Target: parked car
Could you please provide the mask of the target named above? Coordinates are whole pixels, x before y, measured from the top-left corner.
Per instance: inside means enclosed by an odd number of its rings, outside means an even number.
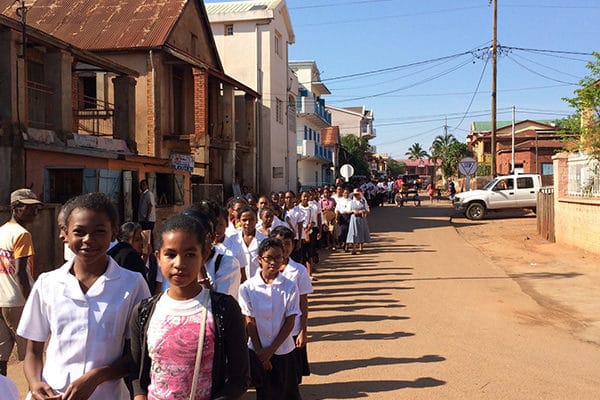
[[[537,204],[537,194],[541,187],[541,177],[537,174],[520,174],[518,175],[499,176],[495,178],[486,185],[483,189],[464,192],[457,194],[454,203],[454,208],[465,215],[468,219],[475,220],[483,219],[489,211],[524,208],[525,209],[532,209],[535,213]]]

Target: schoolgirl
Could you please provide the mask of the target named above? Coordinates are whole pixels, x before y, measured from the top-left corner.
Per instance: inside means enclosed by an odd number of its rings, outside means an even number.
[[[296,362],[293,353],[295,346],[291,334],[296,316],[300,314],[297,286],[278,271],[284,262],[282,243],[278,239],[267,238],[259,246],[259,260],[262,270],[241,285],[238,300],[243,313],[246,317],[247,332],[249,337],[251,376],[256,389],[257,400],[300,400]]]
[[[118,214],[109,197],[101,193],[92,193],[79,196],[69,201],[64,211],[65,225],[64,231],[65,239],[75,257],[56,270],[39,275],[26,304],[17,333],[28,340],[24,369],[30,391],[29,397],[38,400],[56,396],[65,400],[82,398],[96,400],[112,399],[129,400],[129,393],[122,378],[128,374],[126,351],[128,347],[128,323],[133,309],[137,303],[150,295],[142,274],[119,267],[106,253],[110,243],[116,236],[118,229]],[[43,357],[46,339],[47,343],[45,363]]]
[[[292,334],[295,344],[294,354],[297,364],[297,371],[299,383],[302,379],[302,376],[306,376],[310,375],[310,369],[307,352],[307,327],[309,307],[308,298],[308,294],[312,293],[313,289],[310,276],[304,266],[290,258],[293,247],[293,232],[289,229],[285,227],[277,227],[271,233],[270,237],[280,240],[283,246],[284,265],[279,269],[283,276],[295,283],[298,289],[299,303],[301,314],[297,316],[295,322]]]
[[[272,229],[272,225],[274,220],[274,213],[271,207],[268,206],[261,209],[259,209],[258,213],[260,224],[257,224],[257,230],[261,233],[267,236],[270,234],[270,230]]]
[[[197,400],[220,399],[238,399],[246,392],[248,378],[248,353],[243,319],[236,301],[231,296],[211,291],[203,287],[198,278],[210,240],[204,225],[193,216],[177,215],[164,222],[159,234],[157,256],[162,274],[170,282],[170,287],[164,292],[141,302],[131,318],[131,352],[133,360],[133,387],[136,400],[155,399],[193,399]]]
[[[256,230],[257,218],[256,212],[250,206],[245,206],[238,211],[239,219],[241,227],[236,236],[230,239],[236,241],[239,246],[242,250],[242,259],[239,260],[242,267],[242,282],[254,276],[260,267],[258,261],[258,250],[259,244],[268,236]],[[226,245],[234,247],[227,241]]]

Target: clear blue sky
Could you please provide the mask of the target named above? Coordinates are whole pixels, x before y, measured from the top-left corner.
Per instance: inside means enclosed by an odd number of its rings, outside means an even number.
[[[337,106],[365,106],[374,112],[377,137],[371,141],[381,153],[390,153],[393,158],[402,158],[409,147],[416,142],[427,150],[436,136],[442,134],[446,116],[449,133],[464,142],[471,121],[490,121],[491,56],[487,62],[492,35],[492,6],[485,0],[287,0],[297,41],[289,49],[289,60],[315,60],[320,70],[322,80],[333,93],[326,97],[326,103]],[[498,121],[511,119],[511,106],[516,105],[518,119],[554,119],[563,117],[572,112],[561,98],[572,95],[580,78],[588,73],[584,65],[593,58],[587,55],[542,52],[512,49],[499,52],[498,61],[498,90],[497,97]],[[600,1],[594,0],[498,0],[498,44],[506,47],[588,53],[600,50]],[[469,54],[403,67],[407,65],[467,52],[475,49],[483,49]],[[391,71],[374,74],[363,73],[392,67],[401,67]],[[349,74],[360,74],[353,78],[335,79]]]

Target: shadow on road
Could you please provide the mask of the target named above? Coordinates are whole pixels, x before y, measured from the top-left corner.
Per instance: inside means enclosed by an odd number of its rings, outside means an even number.
[[[441,380],[429,377],[422,377],[413,381],[407,380],[388,380],[366,381],[358,381],[340,382],[325,384],[303,384],[301,387],[304,399],[311,400],[340,399],[353,399],[369,397],[369,393],[376,393],[392,391],[407,388],[427,388],[441,386],[447,382]]]
[[[378,333],[367,333],[363,330],[353,330],[345,331],[341,330],[329,331],[315,331],[309,329],[309,343],[324,341],[343,341],[366,340],[392,340],[407,337],[411,337],[415,335],[414,333],[406,332]]]
[[[426,355],[416,358],[405,357],[401,358],[378,357],[360,360],[349,360],[331,361],[312,363],[311,366],[311,373],[323,376],[329,375],[343,371],[374,366],[403,364],[440,362],[446,360],[445,358],[438,355]]]

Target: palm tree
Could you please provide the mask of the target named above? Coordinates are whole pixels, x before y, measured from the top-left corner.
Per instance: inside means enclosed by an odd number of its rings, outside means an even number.
[[[405,154],[409,159],[413,160],[422,159],[428,157],[428,154],[422,147],[419,143],[414,143]]]
[[[438,160],[443,160],[451,147],[458,140],[451,134],[446,131],[443,135],[439,135],[433,140],[430,150],[433,159],[434,156]]]

